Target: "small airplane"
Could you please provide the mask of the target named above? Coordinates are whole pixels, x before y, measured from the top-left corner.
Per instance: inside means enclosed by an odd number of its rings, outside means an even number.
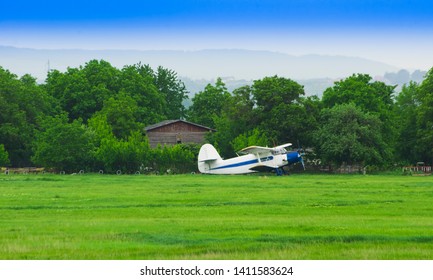
[[[238,152],[240,156],[224,160],[211,144],[204,144],[199,151],[198,160],[198,168],[201,173],[210,174],[244,174],[258,172],[275,171],[277,175],[282,175],[283,171],[282,167],[288,165],[300,162],[305,169],[304,162],[302,158],[301,151],[293,151],[289,152],[285,149],[293,144],[287,143],[273,148],[257,146],[252,146],[245,148]]]

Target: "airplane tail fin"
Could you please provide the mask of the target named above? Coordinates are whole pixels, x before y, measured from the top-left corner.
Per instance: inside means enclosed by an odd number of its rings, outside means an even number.
[[[215,148],[210,144],[204,144],[201,148],[199,152],[198,159],[199,163],[200,162],[210,161],[222,159],[221,157]]]
[[[198,168],[201,173],[209,173],[210,167],[210,163],[214,161],[220,160],[222,159],[221,157],[215,148],[210,144],[204,144],[200,149],[198,157]]]

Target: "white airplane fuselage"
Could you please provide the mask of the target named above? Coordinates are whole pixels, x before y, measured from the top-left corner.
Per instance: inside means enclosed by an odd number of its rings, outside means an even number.
[[[265,165],[269,166],[273,168],[281,167],[288,164],[286,154],[262,156],[260,158],[255,155],[251,154],[240,156],[234,158],[226,159],[228,160],[219,159],[209,162],[199,162],[199,169],[201,173],[212,174],[244,174],[258,172],[251,169],[256,166],[261,165]]]
[[[210,144],[204,144],[200,149],[198,156],[198,168],[201,173],[208,174],[244,174],[258,172],[264,172],[275,171],[277,175],[281,175],[283,166],[300,162],[303,164],[303,161],[300,152],[296,151],[287,152],[285,147],[292,145],[288,143],[272,148],[256,146],[252,146],[242,149],[240,152],[247,154],[224,160],[221,157],[215,148]]]

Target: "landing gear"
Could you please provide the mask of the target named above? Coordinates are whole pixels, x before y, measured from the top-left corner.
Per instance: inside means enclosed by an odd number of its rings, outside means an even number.
[[[281,168],[276,168],[275,171],[277,176],[287,175],[286,174],[286,172]]]

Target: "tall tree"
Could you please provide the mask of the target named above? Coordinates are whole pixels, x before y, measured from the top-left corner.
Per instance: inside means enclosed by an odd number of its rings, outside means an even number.
[[[232,121],[231,125],[233,130],[233,135],[237,136],[238,135],[252,130],[258,126],[259,117],[255,111],[256,103],[254,99],[252,88],[251,86],[242,86],[242,87],[235,89],[233,93],[223,111],[227,114]]]
[[[271,77],[266,77],[260,80],[254,81],[253,86],[253,94],[257,105],[263,113],[267,113],[271,111],[276,107],[282,104],[289,105],[298,102],[305,93],[303,87],[295,81],[282,77],[275,76]]]
[[[101,114],[104,115],[108,123],[111,127],[113,133],[116,138],[120,139],[125,139],[130,136],[132,131],[138,131],[145,126],[138,121],[139,117],[139,111],[137,103],[132,97],[125,93],[121,92],[116,97],[111,97],[105,101],[102,110],[94,114],[93,117]]]
[[[133,65],[131,66],[126,66],[121,70],[121,74],[119,82],[120,86],[122,92],[132,97],[135,101],[138,107],[138,114],[139,118],[138,121],[146,125],[152,124],[160,121],[164,119],[164,108],[165,102],[164,97],[158,90],[154,82],[153,76],[149,73],[147,69],[142,69],[141,65]]]
[[[59,70],[54,70],[48,73],[46,84],[47,92],[58,100],[63,110],[67,112],[70,120],[74,120],[80,118],[85,122],[96,112],[102,109],[103,101],[114,95],[119,91],[119,78],[120,72],[109,63],[105,61],[91,60],[84,67],[74,68],[68,68],[66,72],[62,74]]]
[[[252,86],[245,86],[235,89],[227,101],[220,114],[213,118],[217,132],[213,133],[208,139],[225,156],[233,156],[241,146],[255,143],[254,145],[274,145],[291,141],[295,143],[302,143],[303,147],[312,145],[312,133],[317,126],[317,119],[320,109],[320,101],[316,98],[311,97],[307,98],[302,97],[304,94],[303,87],[290,79],[274,76],[255,81]]]
[[[355,163],[365,165],[371,164],[376,165],[380,165],[390,158],[390,151],[380,133],[382,123],[376,115],[364,112],[358,107],[352,103],[337,105],[332,108],[323,109],[321,113],[321,122],[315,138],[317,142],[316,151],[325,163],[332,163],[338,166],[344,163],[351,164]]]
[[[326,89],[322,99],[324,106],[330,108],[339,104],[347,104],[352,103],[367,112],[378,113],[381,119],[384,120],[385,116],[391,111],[393,104],[393,93],[396,86],[390,86],[378,81],[372,81],[371,75],[363,74],[355,74],[345,79],[335,82],[333,87]]]
[[[401,92],[397,95],[395,108],[396,112],[396,122],[398,133],[396,148],[396,154],[399,161],[409,164],[413,164],[420,160],[420,151],[417,146],[417,135],[418,131],[417,116],[417,112],[419,104],[418,95],[418,84],[411,82],[409,84],[403,86]]]
[[[423,82],[419,86],[417,97],[419,101],[419,105],[417,109],[417,125],[418,129],[417,134],[417,146],[419,150],[419,156],[421,161],[428,162],[433,162],[433,68],[428,71],[428,72]]]
[[[78,171],[87,167],[91,161],[91,156],[94,149],[92,135],[87,130],[83,124],[78,119],[69,124],[67,116],[63,114],[55,117],[47,117],[41,121],[41,130],[36,135],[36,139],[34,143],[34,148],[35,152],[32,158],[33,162],[41,166],[57,169],[61,171]]]
[[[242,134],[245,134],[257,127],[258,118],[254,111],[255,102],[252,95],[252,90],[250,86],[244,86],[234,90],[232,95],[228,98],[226,103],[223,107],[221,113],[217,115],[213,118],[215,125],[216,132],[208,135],[208,141],[214,145],[218,149],[220,153],[226,157],[231,157],[236,155],[237,147],[233,142],[235,138]]]
[[[151,124],[164,119],[165,101],[163,93],[159,92],[154,77],[153,71],[149,66],[137,65],[126,66],[119,70],[104,60],[91,60],[84,65],[77,68],[68,68],[65,73],[55,70],[51,71],[48,75],[46,83],[46,88],[49,94],[58,99],[63,110],[67,112],[69,117],[70,121],[81,118],[86,123],[94,114],[102,109],[105,102],[111,98],[117,98],[118,95],[127,95],[131,97],[137,105],[136,112],[140,122],[146,124]]]
[[[38,127],[37,121],[39,117],[51,114],[55,111],[55,101],[47,95],[42,87],[36,83],[36,79],[29,75],[25,75],[19,79],[16,75],[0,67],[0,144],[3,144],[5,149],[8,153],[11,165],[14,166],[27,166],[31,165],[30,159],[32,152],[31,147],[35,131]]]
[[[215,123],[214,119],[220,115],[230,96],[230,94],[227,89],[221,78],[218,78],[215,85],[208,84],[203,91],[196,94],[192,100],[193,102],[192,106],[188,109],[188,120],[211,128],[215,128]]]
[[[186,110],[183,104],[184,100],[188,99],[188,92],[183,82],[179,80],[175,71],[159,66],[154,76],[155,84],[158,90],[163,96],[165,100],[164,110],[164,114],[167,119],[181,119],[185,118],[186,114]]]
[[[393,95],[395,86],[386,85],[385,83],[377,81],[372,81],[372,78],[366,74],[355,74],[345,79],[334,83],[334,86],[325,90],[322,100],[325,108],[331,108],[334,106],[342,104],[353,104],[363,111],[376,115],[380,119],[383,124],[380,132],[387,145],[387,150],[394,150],[397,136],[397,131],[395,119],[395,115]]]
[[[302,96],[305,94],[302,86],[291,79],[275,76],[254,81],[252,88],[252,93],[256,102],[255,114],[259,117],[259,128],[270,138],[271,144],[276,144],[283,143],[290,141],[298,141],[305,142],[305,131],[312,126],[308,124],[309,120],[309,116],[307,113],[306,108],[302,103]]]

